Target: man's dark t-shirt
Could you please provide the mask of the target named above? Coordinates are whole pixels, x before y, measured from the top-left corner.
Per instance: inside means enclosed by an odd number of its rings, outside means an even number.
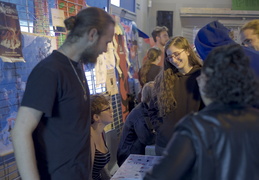
[[[34,68],[29,77],[23,99],[21,105],[33,108],[43,112],[43,115],[38,125],[33,133],[33,137],[38,168],[41,179],[64,180],[86,180],[91,178],[91,165],[90,142],[90,110],[89,91],[87,83],[85,83],[85,88],[87,92],[87,100],[84,99],[84,92],[80,83],[67,57],[57,51],[53,51],[53,53],[45,59],[43,60]],[[82,82],[86,80],[78,63],[72,62]]]

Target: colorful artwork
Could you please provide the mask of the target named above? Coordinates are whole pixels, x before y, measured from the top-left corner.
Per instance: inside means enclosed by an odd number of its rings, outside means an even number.
[[[7,62],[17,62],[24,61],[23,56],[22,58],[21,39],[21,35],[20,26],[18,18],[18,14],[16,9],[16,5],[11,3],[4,2],[0,2],[0,58],[2,58],[2,61]]]
[[[26,63],[22,62],[8,63],[10,62],[3,62],[0,58],[0,156],[4,156],[8,154],[13,152],[12,143],[10,132],[14,126],[17,113],[19,105],[20,105],[25,88],[28,76],[36,64],[41,60],[48,56],[56,47],[56,39],[53,37],[45,36],[41,36],[33,34],[27,33],[22,33],[22,50]]]
[[[65,17],[75,16],[83,7],[86,7],[86,2],[83,0],[79,0],[72,2],[66,1],[68,0],[58,0],[57,3],[58,3],[57,6],[58,4],[58,9],[64,10],[65,14]]]
[[[110,94],[108,95],[113,95],[118,94],[118,90],[115,72],[114,69],[108,69],[107,72],[107,77],[106,82],[107,92]]]
[[[39,1],[38,0],[34,0],[34,16],[36,20],[35,22],[34,20],[33,31],[34,33],[38,33],[48,35],[50,35],[49,22],[49,11],[48,2],[47,0],[43,0]]]
[[[106,60],[104,53],[102,54],[100,54],[97,59],[97,63],[95,64],[95,68],[96,84],[97,86],[101,84],[104,84],[106,81],[107,70],[106,66],[106,62],[105,58]]]
[[[137,30],[135,22],[122,18],[121,19],[121,23],[123,27],[124,27],[126,40],[125,45],[128,49],[129,55],[128,53],[129,63],[130,64],[129,69],[130,77],[136,79],[138,79],[139,62],[138,57],[138,30]]]
[[[122,35],[117,35],[116,33],[115,37],[115,41],[114,43],[115,45],[115,49],[118,51],[115,53],[117,63],[116,61],[117,66],[116,67],[119,73],[119,91],[121,96],[122,112],[122,117],[124,123],[129,112],[128,106],[127,93],[129,91],[128,78],[128,66],[126,60],[126,56],[124,42],[124,36]]]

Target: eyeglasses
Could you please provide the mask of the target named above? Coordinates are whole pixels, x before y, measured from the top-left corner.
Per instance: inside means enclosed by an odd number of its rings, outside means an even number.
[[[251,45],[252,41],[252,39],[245,39],[242,43],[242,45],[247,46]]]
[[[108,107],[100,111],[100,113],[108,110],[110,111],[111,109],[111,107]]]
[[[182,52],[177,52],[173,53],[170,55],[168,55],[167,60],[172,60],[174,58],[178,58],[181,54],[181,53],[185,51],[185,50],[180,51]]]

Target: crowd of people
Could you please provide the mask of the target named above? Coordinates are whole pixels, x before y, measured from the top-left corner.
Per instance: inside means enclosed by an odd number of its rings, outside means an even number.
[[[128,115],[121,133],[117,156],[118,165],[121,166],[130,154],[145,154],[145,146],[154,144],[156,155],[163,157],[143,176],[145,180],[215,179],[219,180],[258,179],[259,159],[257,155],[259,148],[259,83],[258,79],[259,71],[259,20],[253,20],[244,25],[240,30],[241,46],[231,38],[229,30],[217,21],[213,21],[200,29],[195,39],[196,52],[188,40],[183,36],[168,37],[167,27],[156,27],[152,33],[155,45],[149,49],[142,67],[139,72],[141,85],[140,102]],[[51,179],[56,180],[69,180],[73,179],[82,180],[105,180],[110,179],[111,175],[107,169],[111,154],[106,143],[104,129],[106,125],[113,122],[113,111],[108,98],[100,94],[90,95],[89,90],[82,66],[88,63],[96,63],[98,55],[107,51],[107,44],[113,40],[115,24],[113,17],[103,10],[95,7],[89,7],[82,10],[75,16],[70,17],[64,21],[66,27],[69,32],[67,38],[61,47],[39,63],[30,74],[12,133],[15,156],[21,178],[27,180]]]

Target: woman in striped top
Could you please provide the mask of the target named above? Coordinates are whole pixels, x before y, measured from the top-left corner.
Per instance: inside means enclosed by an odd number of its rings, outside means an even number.
[[[113,122],[113,118],[112,109],[109,102],[104,95],[100,95],[96,94],[95,95],[91,95],[91,121],[92,119],[91,126],[91,141],[92,163],[93,167],[92,176],[93,180],[105,180],[110,179],[110,174],[106,168],[106,166],[110,159],[110,153],[108,148],[107,147],[104,137],[104,127],[109,124]]]

